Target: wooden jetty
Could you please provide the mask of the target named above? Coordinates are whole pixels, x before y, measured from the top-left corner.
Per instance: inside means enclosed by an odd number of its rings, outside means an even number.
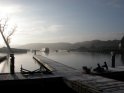
[[[93,75],[85,74],[76,69],[73,68],[60,63],[47,58],[40,55],[35,55],[34,58],[35,60],[36,58],[37,62],[43,65],[47,68],[48,68],[48,70],[52,71],[52,73],[54,76],[63,77],[64,82],[70,87],[74,90],[79,93],[124,93],[124,82],[115,80],[95,75]]]
[[[1,56],[0,59],[0,63],[1,63],[8,58],[6,57],[8,56]]]

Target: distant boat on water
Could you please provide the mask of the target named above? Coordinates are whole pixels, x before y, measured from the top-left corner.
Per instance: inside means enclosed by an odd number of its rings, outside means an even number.
[[[42,50],[40,51],[47,53],[50,51],[49,48],[42,48]]]
[[[44,52],[48,53],[50,51],[49,48],[45,48]]]

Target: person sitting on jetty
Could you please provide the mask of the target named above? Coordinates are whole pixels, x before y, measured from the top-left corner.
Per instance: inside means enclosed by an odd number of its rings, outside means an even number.
[[[108,66],[106,62],[103,63],[105,64],[101,67],[105,67],[106,69],[107,70],[108,70]]]
[[[97,64],[98,67],[97,67],[93,70],[99,73],[101,73],[105,71],[103,67],[100,66],[100,64]]]

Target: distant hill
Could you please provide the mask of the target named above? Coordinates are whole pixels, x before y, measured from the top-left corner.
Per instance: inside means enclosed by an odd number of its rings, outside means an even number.
[[[59,49],[69,49],[74,47],[73,44],[69,43],[30,43],[32,44],[27,44],[19,47],[19,48],[24,49],[36,49],[41,50],[42,48],[46,48],[47,47],[54,50]]]
[[[118,47],[120,42],[120,40],[111,40],[105,41],[97,40],[94,40],[90,41],[80,42],[73,44],[76,46],[89,48],[92,47],[97,47],[95,48],[100,47],[109,47],[113,46],[114,47]]]
[[[89,41],[77,43],[74,44],[80,47],[76,48],[78,49],[74,49],[72,50],[78,51],[82,51],[95,52],[108,52],[115,51],[119,51],[119,48],[120,40],[112,40],[104,41],[96,40],[92,40],[94,41]]]
[[[101,50],[102,48],[107,49],[109,49],[118,48],[120,41],[121,40],[111,40],[105,41],[97,40],[93,40],[91,41],[79,42],[75,43],[71,44],[73,43],[33,43],[24,45],[19,47],[19,48],[24,49],[37,49],[41,50],[41,49],[46,47],[50,49],[56,50],[61,49],[67,50],[71,50],[84,51],[84,50],[87,51],[87,49],[90,50],[94,49],[95,51],[99,49]]]

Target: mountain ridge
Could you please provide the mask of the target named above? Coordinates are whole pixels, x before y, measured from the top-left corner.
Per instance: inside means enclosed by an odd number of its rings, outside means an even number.
[[[39,50],[43,48],[47,47],[54,50],[61,49],[65,50],[64,49],[66,50],[71,49],[76,49],[82,47],[89,48],[93,47],[97,48],[102,47],[117,47],[119,45],[120,41],[121,40],[110,40],[106,41],[98,40],[94,40],[90,41],[79,42],[73,43],[62,42],[52,43],[31,43],[24,45],[23,45],[18,48],[25,49],[38,49]]]

